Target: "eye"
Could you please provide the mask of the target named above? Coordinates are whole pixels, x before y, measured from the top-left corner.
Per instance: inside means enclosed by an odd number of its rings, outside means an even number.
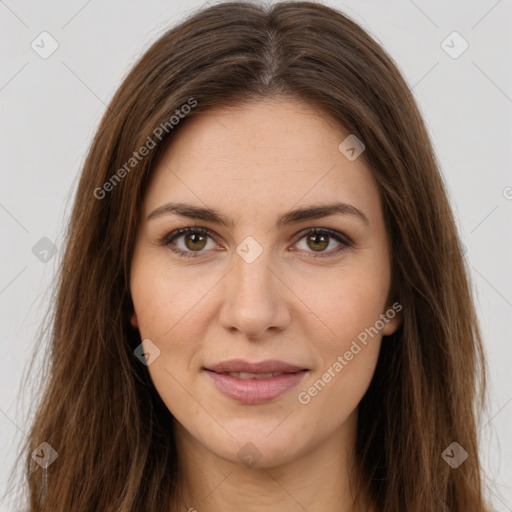
[[[214,249],[217,245],[213,239],[213,234],[210,230],[200,227],[192,227],[188,226],[185,228],[181,228],[163,236],[159,241],[160,245],[169,246],[170,250],[182,257],[197,257],[200,255],[196,253],[206,252],[202,250],[207,248],[209,237],[212,241],[210,249]],[[306,249],[299,249],[311,254],[307,256],[315,258],[320,257],[328,257],[339,253],[352,245],[351,241],[347,237],[336,231],[324,228],[312,228],[303,231],[295,245],[305,238]],[[333,249],[326,251],[334,238],[338,245]],[[181,239],[182,243],[175,243]],[[309,252],[308,248],[313,249]]]
[[[324,228],[313,228],[301,233],[299,240],[305,239],[306,252],[311,252],[306,249],[308,248],[312,248],[315,254],[311,254],[307,257],[312,257],[316,258],[321,257],[329,257],[338,254],[348,247],[352,245],[351,241],[347,237],[336,231]],[[324,251],[329,246],[332,239],[336,241],[338,245],[329,251]]]
[[[161,244],[169,247],[172,251],[180,256],[187,257],[197,257],[194,253],[202,251],[206,246],[208,241],[208,237],[212,238],[212,234],[208,229],[199,227],[188,227],[182,228],[165,235],[160,241]],[[173,243],[178,239],[183,238],[183,245]],[[216,243],[212,244],[216,247]]]

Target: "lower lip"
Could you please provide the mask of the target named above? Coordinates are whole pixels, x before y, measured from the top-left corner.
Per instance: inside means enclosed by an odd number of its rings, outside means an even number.
[[[219,390],[227,396],[243,404],[255,405],[268,402],[276,398],[296,386],[304,377],[308,370],[291,373],[285,373],[278,376],[264,379],[241,379],[226,375],[217,373],[210,370],[205,370],[213,380]]]

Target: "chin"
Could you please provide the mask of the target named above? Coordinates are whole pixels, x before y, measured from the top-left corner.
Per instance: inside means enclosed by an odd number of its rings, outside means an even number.
[[[283,418],[273,421],[271,425],[266,422],[258,428],[252,420],[252,427],[247,429],[242,428],[236,433],[231,437],[227,433],[221,443],[216,439],[212,439],[205,446],[219,457],[235,464],[250,468],[271,468],[292,462],[298,455],[305,441],[305,434],[288,430],[283,430],[278,433],[276,427]]]

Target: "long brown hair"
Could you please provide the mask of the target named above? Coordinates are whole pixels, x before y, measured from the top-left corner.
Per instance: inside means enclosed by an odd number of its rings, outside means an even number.
[[[391,58],[359,25],[334,9],[312,2],[284,2],[266,7],[244,2],[224,3],[200,10],[161,36],[134,66],[112,99],[91,145],[80,177],[48,321],[47,363],[40,402],[22,452],[31,511],[167,512],[179,476],[176,447],[169,429],[172,417],[152,385],[147,368],[133,354],[142,339],[128,321],[133,308],[129,288],[129,269],[142,202],[149,175],[175,131],[210,107],[274,96],[301,98],[328,114],[366,145],[361,157],[377,179],[392,246],[393,293],[403,308],[403,325],[383,343],[373,380],[359,407],[359,424],[356,445],[358,504],[374,503],[379,511],[480,512],[487,510],[483,497],[483,477],[478,454],[476,423],[485,405],[485,359],[469,280],[457,229],[429,136],[412,93]],[[30,454],[43,442],[49,443],[59,457],[44,470]],[[467,459],[455,469],[441,456],[454,441],[468,453]],[[137,151],[144,146],[152,146],[142,159]]]

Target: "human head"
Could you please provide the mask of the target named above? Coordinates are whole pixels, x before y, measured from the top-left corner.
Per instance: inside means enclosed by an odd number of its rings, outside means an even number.
[[[317,449],[339,437],[354,444],[358,404],[368,388],[377,360],[382,336],[390,336],[399,326],[401,306],[391,296],[391,248],[378,187],[371,171],[358,158],[350,159],[338,149],[349,136],[327,114],[298,99],[271,97],[228,107],[211,108],[178,131],[155,169],[146,190],[130,273],[130,290],[135,310],[130,319],[145,343],[150,363],[147,368],[157,391],[176,420],[177,431],[208,452],[237,464],[249,445],[259,458],[251,463],[260,468],[276,467]],[[241,402],[219,392],[206,369],[235,358],[251,362],[279,360],[308,370],[306,376],[285,394],[264,400],[252,394]],[[337,215],[310,218],[303,212],[333,204],[344,205]],[[216,222],[201,212],[191,219],[190,207],[213,210],[230,221]],[[193,225],[198,240],[192,242],[182,230]],[[296,222],[278,222],[279,217],[291,217],[290,209]],[[275,426],[284,414],[290,418]]]
[[[246,3],[219,4],[204,10],[164,34],[136,64],[115,95],[95,137],[79,183],[59,285],[53,342],[55,383],[60,385],[47,388],[47,410],[35,425],[33,439],[49,436],[60,428],[63,434],[54,441],[63,447],[76,436],[83,440],[82,478],[92,479],[98,466],[123,468],[110,489],[117,489],[128,479],[132,484],[125,502],[160,505],[157,486],[171,487],[177,467],[174,439],[166,438],[171,416],[152,385],[148,369],[132,354],[141,343],[139,332],[129,323],[134,309],[130,293],[130,269],[145,195],[151,175],[180,130],[211,109],[277,96],[297,96],[365,144],[357,161],[370,170],[378,188],[390,243],[390,294],[402,307],[402,327],[393,332],[382,346],[370,386],[359,404],[359,423],[356,451],[361,486],[385,504],[383,510],[418,509],[420,500],[439,498],[449,508],[461,494],[479,496],[474,427],[466,407],[473,400],[480,341],[454,221],[428,134],[410,90],[391,59],[365,31],[347,17],[323,5],[307,2],[277,4],[267,9]],[[453,434],[473,457],[455,476],[441,459],[431,455],[443,451]],[[104,451],[99,437],[91,436],[87,422],[92,412],[106,424],[102,436],[115,441]],[[71,466],[61,455],[61,464],[54,467],[55,475],[68,474]],[[149,467],[156,468],[148,486],[136,486]],[[129,418],[137,423],[133,429],[118,429]],[[403,474],[404,463],[416,477],[414,481]],[[120,447],[133,446],[129,458]],[[56,496],[59,489],[50,487],[47,495]],[[75,503],[69,490],[66,505]],[[443,491],[449,481],[454,493]],[[38,475],[31,476],[34,487],[38,485]],[[185,104],[192,108],[188,114],[181,109]],[[59,404],[68,404],[66,414]],[[148,147],[146,156],[138,149]]]

